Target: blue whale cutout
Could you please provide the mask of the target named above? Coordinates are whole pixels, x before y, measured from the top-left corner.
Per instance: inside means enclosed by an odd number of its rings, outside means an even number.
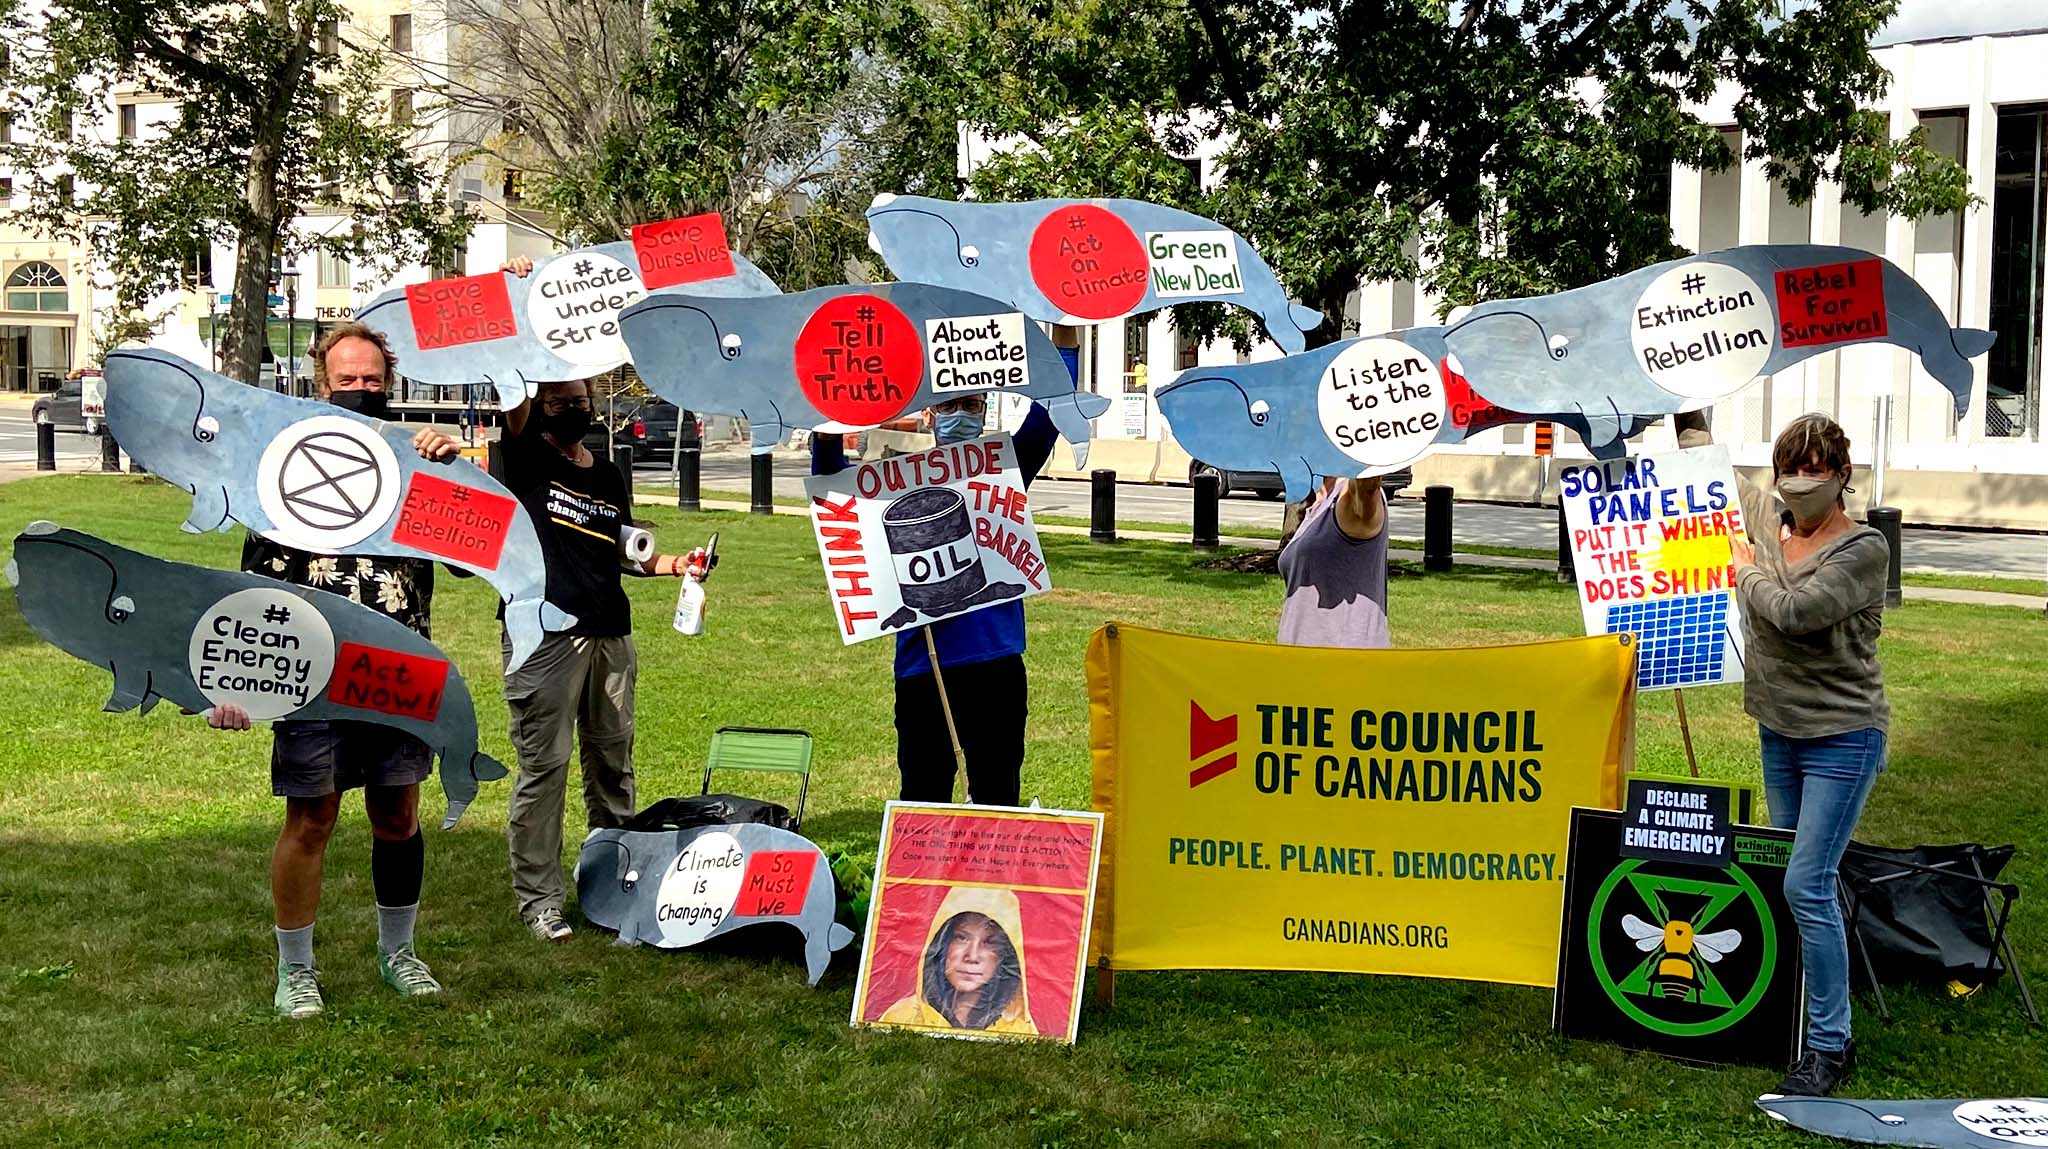
[[[1463,378],[1445,346],[1442,328],[1428,327],[1340,341],[1309,352],[1261,362],[1190,368],[1155,393],[1159,408],[1181,446],[1200,461],[1230,470],[1279,472],[1290,500],[1306,499],[1320,476],[1373,476],[1401,469],[1435,448],[1462,442],[1477,431],[1507,423],[1553,419],[1584,433],[1585,425],[1577,416],[1504,411]],[[1361,439],[1351,433],[1362,428],[1369,437],[1379,414],[1410,424],[1399,436]],[[1346,385],[1325,399],[1323,387],[1334,363]],[[1371,362],[1380,362],[1388,379],[1372,379]],[[1631,420],[1629,434],[1637,433],[1648,420]],[[1623,444],[1618,440],[1603,449],[1618,456]],[[1396,378],[1389,368],[1397,363],[1406,370]],[[1351,381],[1365,363],[1363,382]]]
[[[869,242],[899,279],[968,290],[1009,302],[1035,320],[1063,323],[1103,322],[1180,303],[1209,300],[1231,303],[1258,315],[1269,337],[1288,354],[1303,351],[1306,333],[1321,324],[1322,314],[1292,302],[1251,243],[1222,225],[1198,215],[1142,201],[1122,199],[1063,200],[993,203],[883,194],[876,197],[866,214],[870,229]]]
[[[578,900],[585,917],[599,927],[616,932],[621,944],[651,944],[659,948],[683,948],[755,924],[778,923],[792,926],[802,933],[808,985],[815,986],[829,965],[830,955],[853,942],[853,932],[835,921],[835,888],[828,861],[816,845],[792,831],[757,822],[648,831],[601,829],[592,831],[582,844],[575,870]],[[664,915],[664,886],[689,846],[705,854],[709,835],[726,835],[748,856],[769,852],[811,857],[809,879],[800,887],[765,897],[734,882],[734,895],[747,903],[718,898],[700,908],[716,914],[716,920],[698,923],[694,929],[677,929],[683,919],[672,906]],[[716,865],[690,873],[720,873]],[[795,885],[764,874],[770,883]]]
[[[226,531],[234,521],[285,545],[306,551],[418,558],[461,566],[485,578],[500,592],[512,653],[507,672],[524,662],[547,632],[567,630],[576,619],[545,601],[546,573],[536,531],[523,506],[496,480],[466,460],[429,463],[414,452],[411,432],[318,401],[302,399],[239,383],[160,350],[119,350],[105,362],[106,420],[119,445],[148,470],[193,494],[192,508],[182,527],[189,532]],[[419,542],[398,542],[401,531]]]
[[[1661,263],[1607,281],[1547,296],[1482,302],[1445,329],[1443,337],[1477,390],[1494,402],[1519,411],[1573,412],[1586,420],[1588,447],[1600,448],[1626,437],[1631,417],[1653,417],[1705,407],[1753,381],[1821,353],[1860,343],[1883,342],[1914,351],[1929,374],[1951,392],[1959,418],[1967,409],[1973,376],[1970,360],[1988,351],[1996,336],[1987,330],[1952,328],[1923,287],[1890,261],[1859,249],[1816,245],[1752,245]]]
[[[630,275],[630,281],[600,286],[594,291],[611,303],[640,296],[676,293],[715,297],[775,295],[781,290],[762,270],[735,251],[730,254],[735,273],[647,291],[640,280],[633,245],[628,241],[617,241],[570,251],[540,262],[527,277],[491,272],[491,279],[502,279],[515,329],[499,337],[421,349],[404,287],[383,291],[358,310],[355,319],[384,334],[398,360],[400,373],[414,381],[445,386],[476,384],[492,386],[502,409],[510,410],[530,396],[536,383],[590,378],[615,368],[628,360],[615,335],[617,307],[606,306],[602,315],[582,317],[574,327],[598,329],[580,333],[591,338],[577,344],[568,343],[568,327],[552,339],[575,356],[570,359],[550,349],[550,341],[528,321],[532,292],[561,269],[575,270],[581,262],[593,267],[581,282],[596,282],[604,276]]]
[[[114,683],[105,710],[148,712],[161,699],[195,713],[247,693],[252,717],[375,722],[414,735],[436,751],[449,806],[443,828],[451,827],[477,794],[479,782],[504,778],[508,768],[478,749],[476,717],[467,685],[450,660],[433,643],[402,624],[344,597],[256,575],[166,561],[39,520],[16,537],[7,573],[23,616],[41,637],[69,654],[112,672]],[[245,674],[262,683],[231,697],[211,698],[195,675],[203,672],[218,692],[229,687],[216,673]],[[249,606],[214,610],[233,594],[254,591]],[[240,658],[204,652],[209,638],[233,648]],[[302,602],[322,623],[291,618]],[[277,668],[244,669],[262,658],[274,658]],[[279,651],[306,654],[303,664],[287,663]]]
[[[1755,1101],[1757,1108],[1774,1119],[1812,1133],[1855,1143],[1947,1149],[1988,1149],[1993,1146],[2023,1144],[2021,1137],[2038,1138],[2048,1126],[2048,1098],[2032,1098],[1921,1100],[1894,1100],[1765,1095]]]
[[[713,299],[670,295],[653,296],[626,309],[620,323],[640,377],[656,394],[684,409],[747,417],[755,453],[769,451],[793,428],[849,429],[874,426],[949,398],[980,392],[1023,394],[1044,407],[1073,450],[1077,466],[1084,466],[1094,418],[1108,410],[1108,398],[1077,390],[1075,378],[1044,331],[1016,309],[983,295],[918,282],[828,287],[773,297]],[[860,320],[863,310],[875,311],[875,319]]]

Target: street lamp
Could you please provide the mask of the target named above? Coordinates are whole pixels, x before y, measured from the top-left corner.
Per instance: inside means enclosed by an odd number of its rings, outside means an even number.
[[[299,273],[295,270],[285,270],[278,276],[284,290],[287,307],[288,330],[285,369],[285,381],[279,388],[289,394],[297,394],[295,365],[296,359],[296,304]]]

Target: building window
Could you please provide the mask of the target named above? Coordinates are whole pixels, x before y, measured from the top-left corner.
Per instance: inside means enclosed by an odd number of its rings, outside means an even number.
[[[390,46],[392,51],[399,53],[410,53],[413,47],[412,38],[412,18],[410,14],[395,14],[390,17]]]
[[[508,203],[518,203],[524,200],[524,173],[516,169],[508,169],[506,173],[503,188],[503,200]]]
[[[392,125],[398,127],[409,127],[413,124],[414,114],[413,102],[414,92],[408,88],[395,88],[390,92],[390,117]]]
[[[2043,289],[2044,261],[2048,258],[2048,104],[1998,110],[1992,208],[1992,249],[1989,318],[1991,329],[2000,334],[1988,357],[1988,383],[1983,432],[1987,438],[2037,437],[2040,425],[2044,308]]]
[[[339,47],[338,20],[329,19],[321,23],[319,35],[319,49],[321,53],[331,56],[338,54]]]
[[[203,240],[192,248],[185,261],[184,273],[185,285],[188,290],[197,290],[203,287],[209,289],[213,286],[212,263],[212,250],[210,245]]]
[[[345,258],[322,249],[318,254],[318,287],[323,288],[346,288],[351,285],[350,272],[350,265]]]
[[[40,261],[26,263],[18,267],[6,278],[5,309],[13,311],[65,312],[69,310],[66,281],[53,265]]]
[[[122,139],[135,139],[138,135],[138,117],[137,106],[132,103],[125,103],[120,105],[118,110],[119,122],[119,133]]]

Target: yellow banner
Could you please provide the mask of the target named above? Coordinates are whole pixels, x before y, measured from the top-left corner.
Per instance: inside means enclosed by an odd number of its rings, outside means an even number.
[[[1092,950],[1116,969],[1269,969],[1398,974],[1551,986],[1555,981],[1570,809],[1619,807],[1621,772],[1633,758],[1634,660],[1628,634],[1486,648],[1355,651],[1215,640],[1111,623],[1092,636],[1086,660],[1091,706],[1094,807],[1107,815]]]

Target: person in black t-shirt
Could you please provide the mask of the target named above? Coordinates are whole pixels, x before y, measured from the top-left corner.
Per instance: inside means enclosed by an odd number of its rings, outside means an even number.
[[[503,451],[505,482],[526,507],[539,535],[547,572],[547,600],[579,620],[568,632],[550,634],[517,670],[507,675],[505,691],[519,768],[510,803],[508,838],[512,878],[521,917],[537,938],[560,942],[573,933],[561,914],[566,895],[561,863],[567,769],[573,740],[579,739],[588,828],[621,826],[634,812],[633,711],[637,663],[622,573],[705,577],[709,571],[700,550],[687,557],[661,553],[632,565],[621,558],[620,533],[628,523],[628,495],[623,478],[608,460],[599,461],[581,442],[593,419],[588,386],[581,381],[540,384],[537,397],[507,413]],[[509,663],[510,639],[502,644]]]

